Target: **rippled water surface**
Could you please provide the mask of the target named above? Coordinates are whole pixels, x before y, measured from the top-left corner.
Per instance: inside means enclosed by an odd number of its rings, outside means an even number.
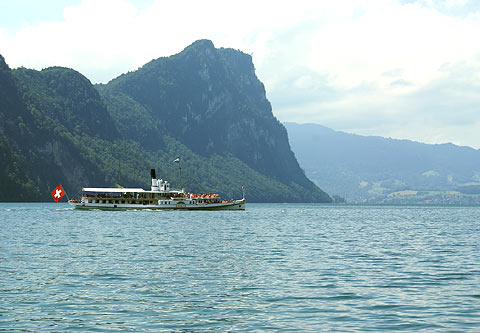
[[[74,211],[65,204],[0,204],[0,330],[63,331],[165,331],[326,330],[371,330],[480,331],[480,207],[373,207],[285,204],[249,204],[246,211],[205,212],[151,211]]]

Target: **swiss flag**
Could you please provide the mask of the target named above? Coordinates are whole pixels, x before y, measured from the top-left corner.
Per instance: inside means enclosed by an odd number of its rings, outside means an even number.
[[[57,203],[65,194],[65,193],[60,183],[52,192],[51,190],[51,194],[53,198],[53,200]]]

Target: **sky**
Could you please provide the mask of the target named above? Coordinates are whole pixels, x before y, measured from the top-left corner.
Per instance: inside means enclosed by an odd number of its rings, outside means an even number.
[[[212,0],[195,1],[135,0],[0,0],[0,51],[11,68],[25,67],[39,70],[51,66],[65,66],[79,71],[94,83],[105,83],[123,73],[137,69],[152,59],[178,53],[197,39],[210,39],[217,47],[231,47],[252,55],[258,78],[264,83],[275,116],[282,122],[317,123],[337,130],[364,135],[373,135],[431,143],[451,143],[480,148],[480,0],[302,0],[292,1],[248,0],[238,1]]]

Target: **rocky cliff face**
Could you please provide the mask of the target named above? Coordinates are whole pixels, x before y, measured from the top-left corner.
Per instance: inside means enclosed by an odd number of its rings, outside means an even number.
[[[179,54],[166,58],[160,58],[152,61],[136,71],[121,76],[100,88],[106,96],[121,93],[130,97],[146,109],[157,126],[183,143],[195,152],[204,156],[229,153],[238,158],[257,171],[286,183],[292,182],[311,189],[316,187],[305,177],[290,149],[286,129],[273,115],[271,105],[267,99],[264,85],[257,79],[251,56],[233,49],[216,49],[211,41],[200,40],[187,47]]]

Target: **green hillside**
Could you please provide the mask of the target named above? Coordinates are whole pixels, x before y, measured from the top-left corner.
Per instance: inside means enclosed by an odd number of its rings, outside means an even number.
[[[191,192],[217,192],[228,198],[241,197],[241,186],[245,186],[247,200],[262,202],[329,202],[331,198],[306,178],[289,147],[285,129],[273,116],[262,85],[255,76],[251,59],[240,51],[215,49],[209,41],[199,41],[177,55],[152,61],[136,72],[125,74],[106,85],[94,86],[80,73],[68,68],[54,67],[39,71],[22,68],[11,70],[1,57],[0,62],[0,178],[1,182],[0,201],[37,201],[50,200],[50,191],[60,182],[71,197],[76,195],[82,187],[97,186],[114,186],[119,183],[118,166],[121,165],[121,186],[149,188],[149,168],[156,168],[158,176],[168,180],[176,187],[180,187],[177,166],[173,161],[177,157],[181,158],[183,186]],[[234,102],[215,108],[225,96]],[[207,53],[215,54],[206,64],[203,59]],[[240,81],[245,82],[245,76],[251,81],[244,90]],[[213,76],[215,83],[205,81],[206,74]],[[211,84],[218,86],[220,90],[215,90]]]

